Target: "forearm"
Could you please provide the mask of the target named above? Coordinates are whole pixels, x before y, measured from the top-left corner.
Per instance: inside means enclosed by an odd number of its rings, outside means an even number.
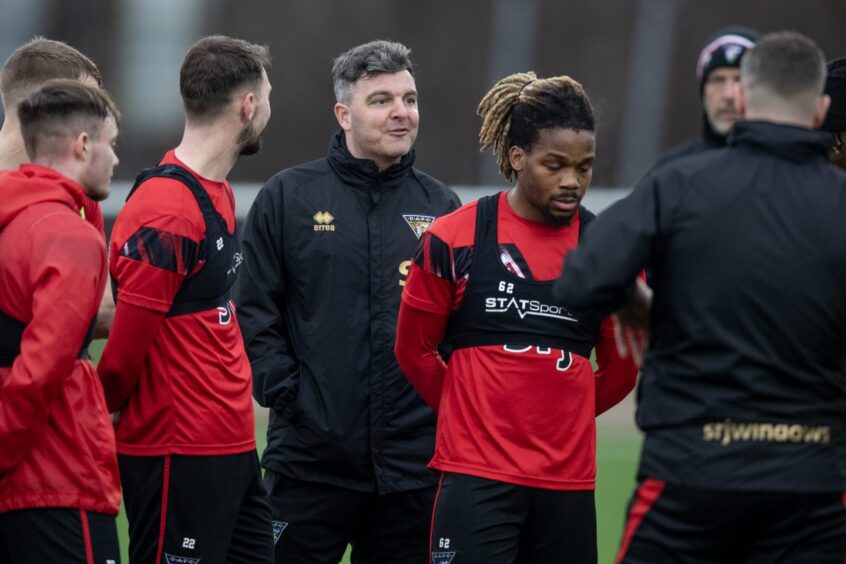
[[[632,358],[621,358],[614,341],[612,321],[607,318],[603,323],[601,334],[596,347],[597,368],[595,372],[595,407],[597,416],[606,411],[624,399],[635,386],[637,375],[637,368]]]
[[[107,276],[106,283],[98,311],[94,334],[94,339],[104,339],[109,336],[109,332],[114,321],[115,311],[115,304],[110,281],[110,277]]]
[[[126,402],[136,387],[144,366],[145,361],[154,340],[165,318],[165,312],[149,310],[130,304],[121,302],[117,305],[114,324],[102,356],[97,368],[104,390],[109,411],[118,411]]]
[[[400,367],[407,378],[425,401],[437,412],[441,397],[446,370],[446,365],[437,350],[445,331],[447,320],[445,316],[417,309],[403,302],[400,308],[395,349],[395,353]]]
[[[636,277],[651,260],[654,249],[655,235],[659,231],[656,189],[648,177],[626,198],[616,203],[591,222],[578,246],[565,257],[562,275],[553,287],[556,298],[570,309],[577,312],[606,315],[620,308],[634,290]]]

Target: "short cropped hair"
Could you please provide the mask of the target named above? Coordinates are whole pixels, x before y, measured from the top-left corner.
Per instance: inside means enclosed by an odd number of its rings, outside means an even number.
[[[0,79],[0,90],[5,108],[11,109],[47,81],[53,79],[79,79],[90,75],[101,87],[102,83],[101,73],[93,61],[66,43],[41,37],[36,37],[15,50],[5,62]]]
[[[359,79],[385,73],[396,73],[406,70],[413,75],[412,63],[410,59],[411,50],[401,43],[384,40],[375,40],[352,48],[336,58],[332,67],[333,84],[336,101],[342,103],[349,103],[353,86]]]
[[[764,35],[746,55],[741,62],[741,81],[747,91],[759,91],[786,101],[791,101],[803,96],[820,96],[823,92],[826,74],[826,63],[823,53],[814,41],[799,33],[791,31],[783,31]]]
[[[42,155],[45,147],[51,146],[54,140],[74,137],[83,131],[88,133],[93,139],[98,139],[105,120],[112,116],[118,122],[121,114],[107,91],[70,79],[55,79],[46,82],[17,106],[22,135],[27,153],[32,160]]]
[[[269,67],[271,63],[269,47],[250,43],[243,40],[220,35],[215,35],[200,39],[186,53],[180,72],[180,90],[187,117],[202,121],[206,121],[219,117],[231,101],[234,94],[244,88],[255,87],[261,83],[263,69]]]

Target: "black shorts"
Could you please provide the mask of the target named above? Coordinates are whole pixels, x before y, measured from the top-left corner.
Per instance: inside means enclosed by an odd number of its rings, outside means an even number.
[[[181,564],[246,563],[253,564],[271,562],[273,537],[270,514],[256,451],[241,454],[218,456],[191,456],[175,455],[152,457],[118,455],[130,539],[130,562],[161,564],[176,562]]]
[[[41,509],[18,510],[0,513],[0,564],[60,563],[77,564],[119,564],[120,556],[115,517],[102,514],[67,508],[45,508]]]
[[[550,563],[595,564],[597,560],[595,504],[593,491],[558,491],[517,485],[461,474],[447,473],[442,475],[434,507],[430,545],[432,564],[545,564]]]
[[[629,505],[628,516],[617,560],[627,564],[700,563],[728,564],[737,563],[786,563],[843,564],[846,557],[846,493],[800,493],[710,490],[683,487],[648,478],[640,483]]]
[[[348,544],[352,545],[351,564],[426,564],[429,526],[435,487],[388,494],[380,494],[355,491],[333,485],[301,481],[267,470],[265,480],[269,494],[276,538],[275,555],[277,564],[337,564],[341,559]]]

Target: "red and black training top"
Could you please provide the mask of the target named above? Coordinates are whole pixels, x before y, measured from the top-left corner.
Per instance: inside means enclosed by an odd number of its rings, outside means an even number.
[[[400,364],[410,381],[438,414],[435,455],[430,464],[432,468],[535,487],[560,490],[590,490],[595,486],[595,415],[617,403],[634,385],[637,368],[617,356],[610,320],[579,319],[551,298],[551,283],[560,273],[565,252],[578,244],[580,229],[587,212],[582,207],[569,226],[555,227],[521,218],[511,209],[505,192],[467,205],[435,222],[421,240],[403,295],[396,350]],[[454,349],[446,365],[437,352],[437,346],[445,339]],[[595,373],[588,358],[595,343],[599,368]]]
[[[110,408],[122,410],[116,436],[119,454],[158,456],[163,454],[218,455],[244,453],[255,448],[253,409],[251,395],[251,372],[232,302],[228,298],[228,291],[242,261],[235,229],[234,198],[228,182],[217,182],[201,177],[168,152],[161,164],[177,165],[197,180],[202,193],[175,177],[150,177],[137,188],[119,215],[111,237],[110,271],[117,288],[115,324],[100,365],[101,376],[119,362],[118,355],[136,346],[137,331],[124,331],[121,321],[129,310],[162,317],[143,363],[133,369],[137,374],[119,374],[135,385],[126,399],[117,385],[105,386]]]

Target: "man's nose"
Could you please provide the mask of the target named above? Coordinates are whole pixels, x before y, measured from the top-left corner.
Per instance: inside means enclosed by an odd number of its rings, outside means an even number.
[[[396,99],[393,103],[391,107],[391,118],[401,119],[408,116],[408,109],[403,99]]]

